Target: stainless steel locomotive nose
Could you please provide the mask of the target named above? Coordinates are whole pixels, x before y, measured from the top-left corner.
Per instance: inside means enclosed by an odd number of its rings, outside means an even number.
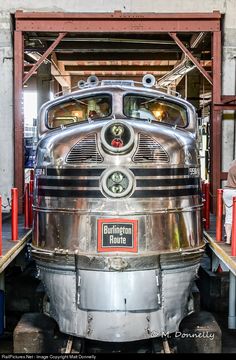
[[[201,217],[202,201],[200,189],[196,115],[192,105],[181,99],[153,90],[140,87],[136,88],[125,85],[105,85],[100,88],[86,88],[73,95],[69,94],[46,104],[40,116],[40,129],[41,139],[38,145],[36,162],[32,254],[36,262],[48,298],[46,311],[57,321],[61,332],[77,337],[106,342],[125,342],[149,339],[178,331],[180,321],[192,310],[192,299],[190,293],[204,249]],[[111,111],[107,117],[94,117],[93,122],[89,117],[90,111],[98,110],[101,98],[106,98],[111,105]],[[160,118],[160,109],[165,108],[169,118]],[[151,83],[153,79],[148,76],[145,83]]]

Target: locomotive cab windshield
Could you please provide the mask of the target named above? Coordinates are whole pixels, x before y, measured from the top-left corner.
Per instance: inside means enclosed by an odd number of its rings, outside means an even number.
[[[85,97],[79,99],[71,97],[64,102],[56,105],[50,108],[48,112],[47,123],[47,128],[52,129],[62,126],[70,125],[75,123],[79,123],[86,120],[91,119],[91,120],[101,118],[108,117],[111,115],[112,107],[112,97],[109,95],[101,95],[97,96]]]
[[[61,102],[49,108],[47,116],[47,121],[46,125],[48,129],[53,129],[68,125],[77,124],[87,120],[96,120],[111,117],[113,110],[112,103],[114,99],[111,94],[99,94],[94,96],[78,98],[74,97],[67,97],[64,102]],[[187,109],[181,104],[175,103],[160,97],[146,96],[135,94],[125,94],[121,103],[122,108],[120,112],[126,118],[137,120],[137,119],[154,121],[178,127],[185,128],[188,126],[188,118]],[[115,119],[118,115],[114,112]]]
[[[124,98],[124,113],[127,117],[132,118],[136,118],[152,120],[172,125],[181,127],[185,127],[188,125],[186,108],[177,104],[173,102],[167,101],[163,99],[137,95],[126,95]]]

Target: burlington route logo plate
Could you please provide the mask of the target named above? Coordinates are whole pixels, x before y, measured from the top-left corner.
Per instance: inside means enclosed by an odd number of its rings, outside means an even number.
[[[122,219],[98,219],[98,252],[122,251],[129,252],[137,252],[137,231],[138,225],[137,227],[138,220]]]

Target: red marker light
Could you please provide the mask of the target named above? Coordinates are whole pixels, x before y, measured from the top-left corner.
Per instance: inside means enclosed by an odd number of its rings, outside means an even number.
[[[111,145],[112,146],[118,148],[123,146],[123,142],[120,138],[116,138],[112,140]]]

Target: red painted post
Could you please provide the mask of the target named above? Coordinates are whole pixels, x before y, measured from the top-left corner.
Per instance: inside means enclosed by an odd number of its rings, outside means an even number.
[[[205,216],[206,214],[205,229],[208,230],[209,230],[210,226],[210,183],[206,182],[208,183],[205,183]]]
[[[216,218],[216,240],[217,242],[221,242],[222,240],[222,226],[223,208],[223,204],[222,199],[223,193],[223,189],[217,189],[217,201]]]
[[[25,188],[24,205],[24,226],[25,228],[29,228],[29,183],[27,183],[25,184]]]
[[[30,169],[30,180],[34,180],[34,170],[32,169]]]
[[[14,241],[18,240],[18,189],[16,188],[12,188],[11,190],[12,208],[12,240]]]
[[[29,227],[32,227],[33,219],[33,211],[32,207],[33,203],[33,193],[34,181],[32,180],[30,180],[29,185]]]
[[[0,256],[2,256],[2,198],[0,195]]]
[[[233,197],[233,208],[232,223],[232,227],[231,244],[231,254],[232,256],[236,256],[236,197]]]

